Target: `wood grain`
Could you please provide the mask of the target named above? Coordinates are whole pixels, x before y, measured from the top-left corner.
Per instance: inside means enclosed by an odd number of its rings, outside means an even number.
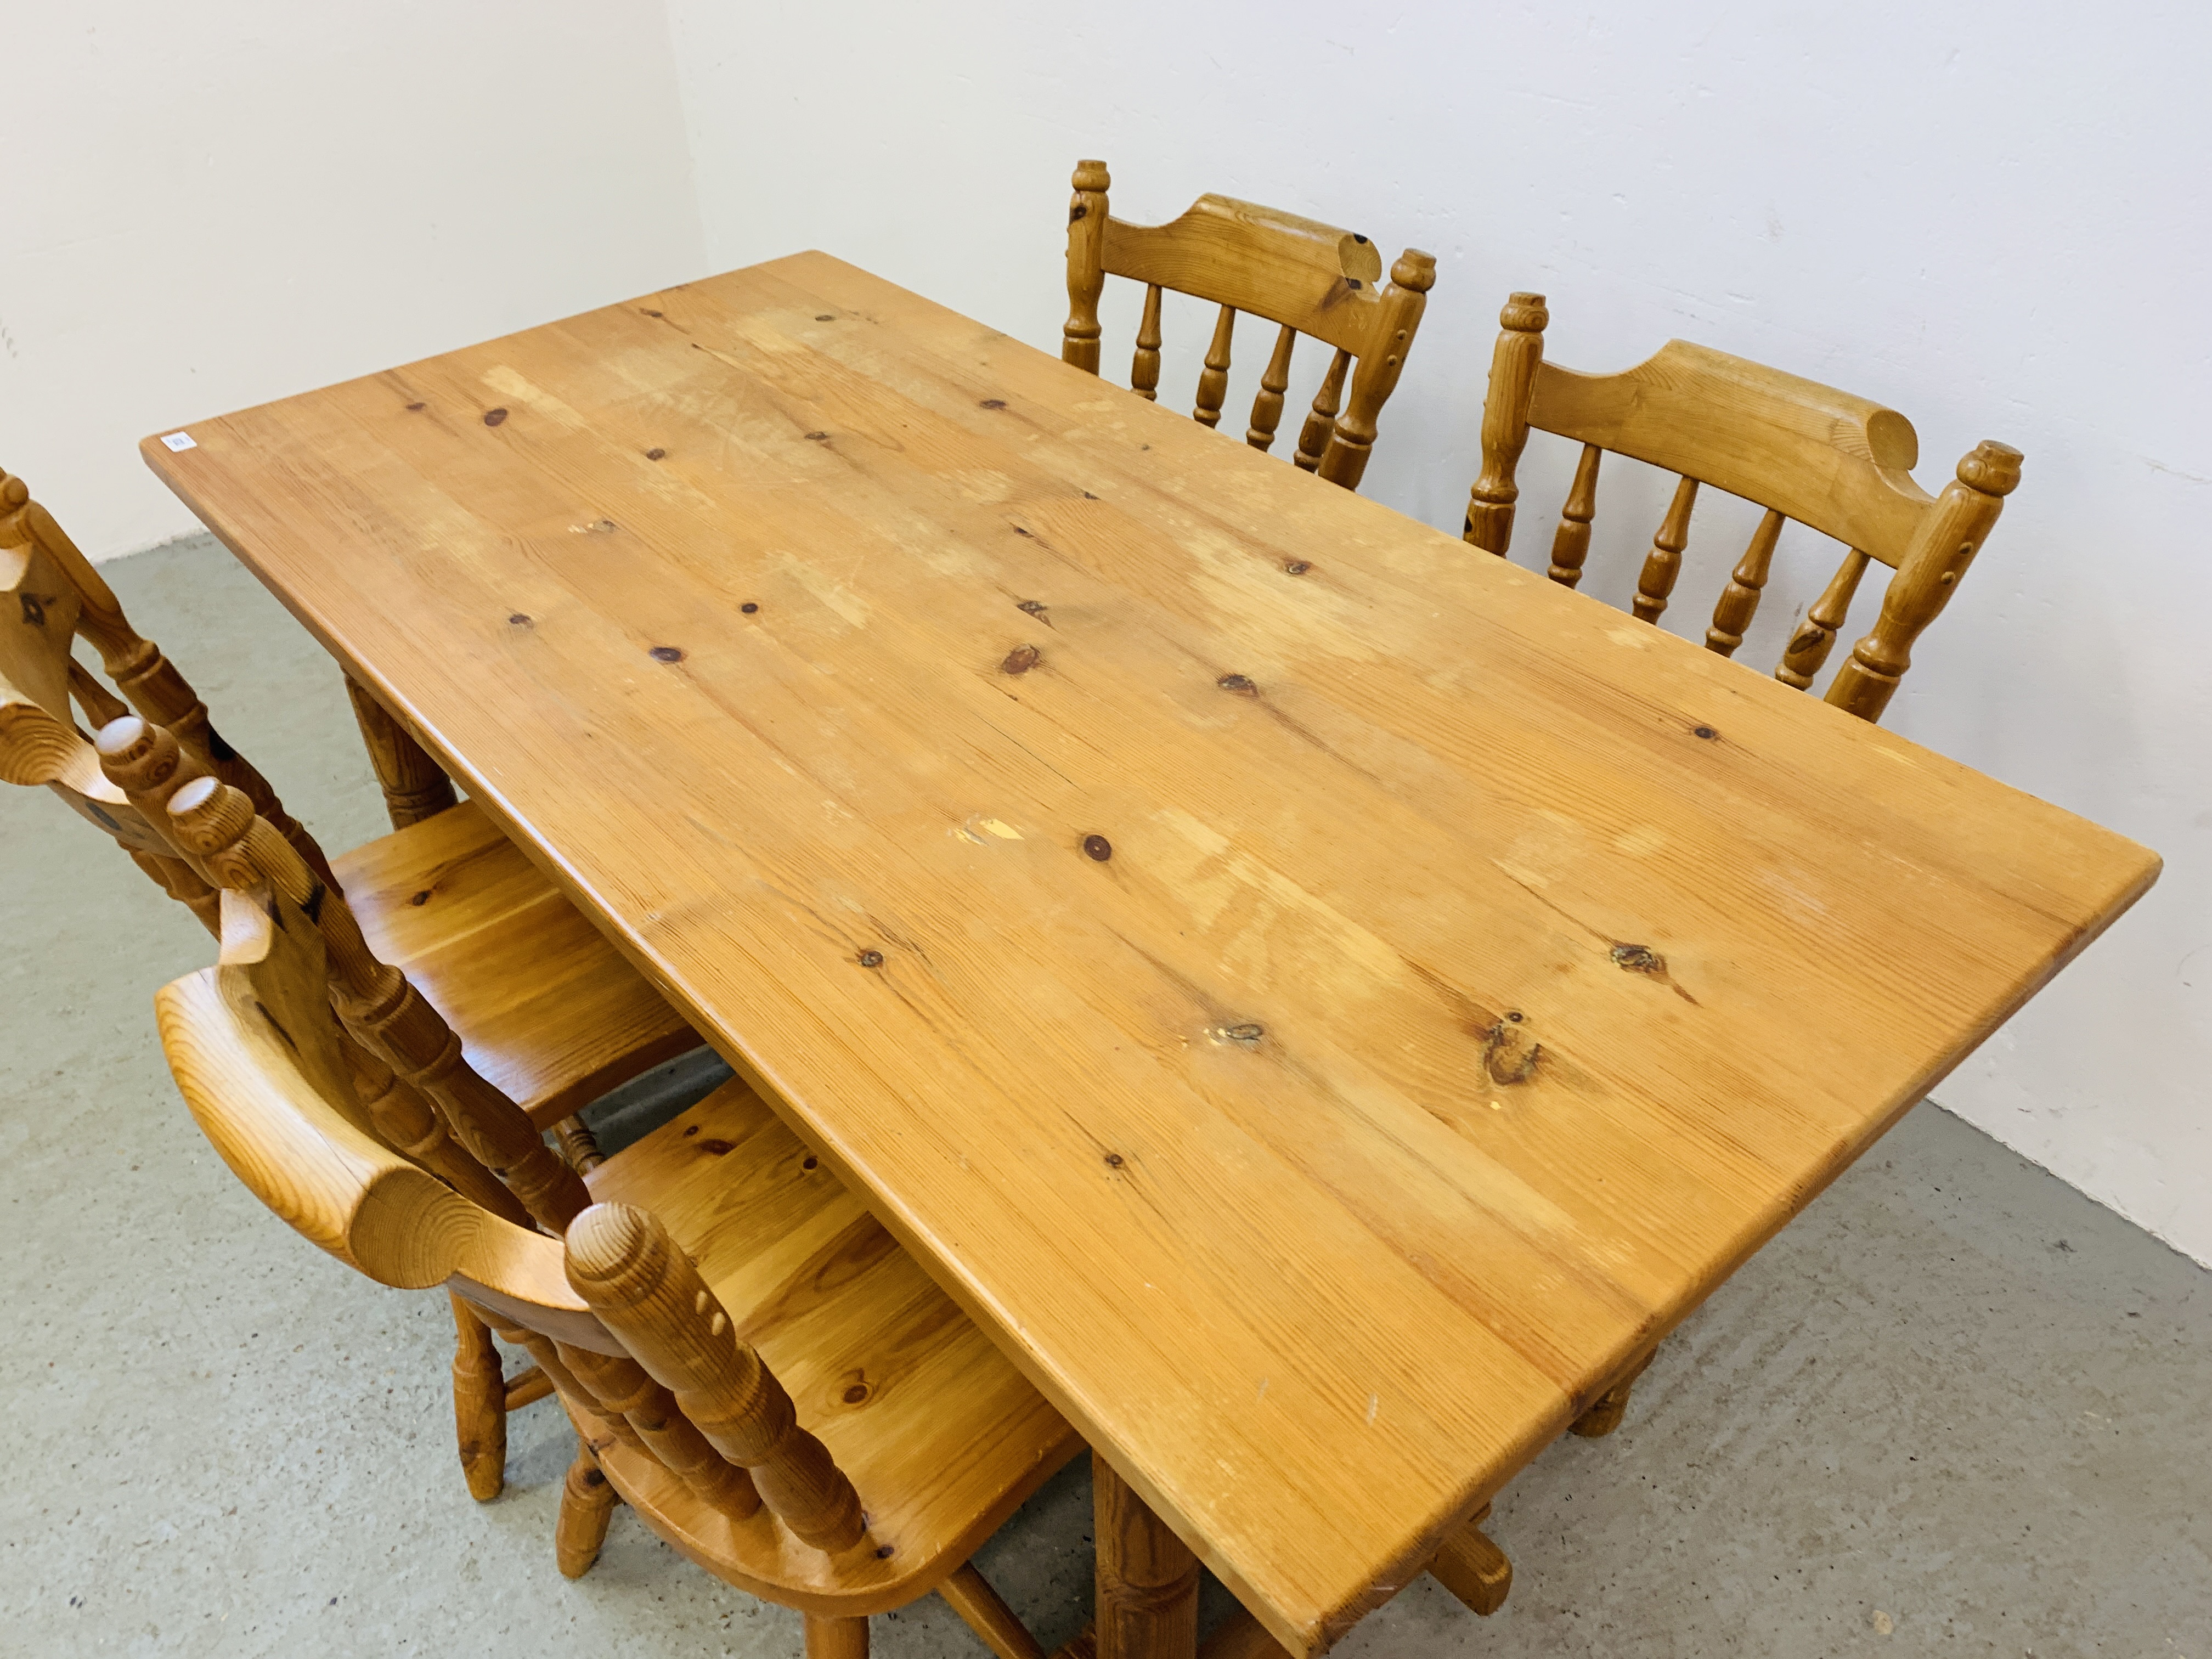
[[[1268,458],[824,255],[799,255],[191,428],[198,447],[149,460],[631,957],[1287,1648],[1313,1652],[1419,1570],[1444,1536],[2149,885],[2157,859],[2122,838]]]
[[[317,1245],[380,1283],[410,1289],[445,1285],[506,1339],[525,1345],[552,1382],[596,1465],[646,1523],[682,1553],[740,1589],[814,1613],[860,1619],[928,1595],[1081,1445],[1066,1424],[744,1085],[731,1083],[593,1172],[601,1218],[647,1199],[695,1261],[725,1340],[748,1344],[786,1381],[799,1419],[865,1497],[872,1547],[830,1553],[802,1540],[756,1499],[743,1470],[720,1459],[668,1391],[640,1366],[569,1283],[561,1241],[494,1217],[382,1146],[367,1131],[347,1079],[326,992],[324,932],[281,891],[225,890],[222,963],[167,986],[155,999],[164,1050],[185,1103],[223,1160],[274,1212]],[[603,1522],[580,1458],[564,1502],[559,1542],[564,1568],[581,1571]]]

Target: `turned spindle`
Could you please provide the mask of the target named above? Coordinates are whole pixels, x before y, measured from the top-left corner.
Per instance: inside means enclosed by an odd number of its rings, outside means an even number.
[[[1696,479],[1681,477],[1641,570],[1632,610],[1637,619],[1656,624],[1664,611],[1680,572],[1683,551],[1686,548],[1698,486]]]
[[[1132,366],[1131,386],[1135,393],[1149,401],[1156,401],[1161,368],[1161,322],[1162,289],[1158,284],[1147,284]]]
[[[1079,161],[1073,175],[1073,193],[1069,210],[1066,275],[1071,310],[1063,329],[1063,362],[1092,374],[1098,373],[1101,330],[1097,310],[1103,287],[1103,248],[1109,207],[1109,173],[1105,162],[1093,160]]]
[[[1295,329],[1285,325],[1280,330],[1270,359],[1262,374],[1260,390],[1255,399],[1247,440],[1249,445],[1264,453],[1269,450],[1276,435],[1284,406],[1284,397],[1289,384],[1290,364],[1297,336]]]
[[[727,1460],[696,1426],[671,1391],[634,1360],[568,1347],[562,1354],[571,1373],[599,1403],[604,1413],[626,1421],[648,1450],[706,1503],[738,1520],[758,1511],[763,1498],[748,1471]]]
[[[1543,295],[1517,292],[1510,295],[1500,315],[1501,331],[1494,346],[1481,430],[1482,470],[1472,488],[1462,533],[1465,540],[1503,557],[1509,551],[1517,498],[1516,469],[1528,437],[1528,413],[1549,319]]]
[[[554,1134],[564,1158],[579,1175],[586,1175],[606,1161],[596,1138],[580,1115],[573,1115],[555,1123]]]
[[[1844,622],[1860,582],[1870,562],[1868,554],[1855,549],[1850,550],[1820,596],[1814,602],[1789,641],[1774,678],[1796,689],[1806,690],[1826,661],[1832,643]]]
[[[1218,427],[1224,399],[1231,359],[1231,337],[1237,313],[1233,307],[1224,304],[1220,307],[1199,382],[1194,419],[1210,428]]]
[[[866,1530],[858,1495],[820,1441],[798,1425],[792,1399],[749,1343],[744,1342],[693,1264],[653,1216],[632,1206],[601,1203],[576,1218],[566,1237],[567,1270],[570,1284],[652,1376],[672,1392],[678,1407],[725,1458],[750,1470],[762,1498],[795,1535],[825,1552],[836,1553],[859,1543]]]
[[[1706,637],[1707,648],[1724,657],[1731,656],[1742,642],[1744,634],[1755,616],[1784,519],[1778,510],[1767,510],[1717,604]]]
[[[1345,380],[1352,359],[1350,351],[1340,349],[1335,352],[1320,385],[1302,429],[1294,463],[1303,470],[1316,472],[1327,452],[1335,428]]]
[[[1595,503],[1595,491],[1603,452],[1597,445],[1585,443],[1578,459],[1576,471],[1556,528],[1548,574],[1551,580],[1571,590],[1578,585],[1589,553]]]

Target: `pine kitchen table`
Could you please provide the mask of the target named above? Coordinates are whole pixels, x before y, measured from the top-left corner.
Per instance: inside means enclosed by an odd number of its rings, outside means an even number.
[[[1101,1652],[1189,1651],[1194,1550],[1282,1645],[1317,1652],[1411,1578],[1493,1493],[2153,882],[2156,857],[2121,837],[1296,469],[836,259],[807,252],[149,439],[154,469],[743,1073],[1079,1428],[1101,1460]]]

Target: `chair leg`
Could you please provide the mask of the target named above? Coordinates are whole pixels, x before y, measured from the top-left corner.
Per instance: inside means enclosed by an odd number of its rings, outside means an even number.
[[[805,1615],[805,1659],[867,1659],[869,1650],[868,1620],[865,1617],[842,1617],[807,1612]]]
[[[938,1592],[999,1659],[1045,1659],[1044,1650],[971,1562],[963,1565],[938,1587]]]
[[[591,1449],[580,1437],[578,1455],[567,1473],[556,1519],[556,1562],[562,1575],[572,1579],[582,1577],[598,1559],[617,1497]]]
[[[579,1175],[587,1174],[605,1162],[594,1135],[579,1115],[572,1115],[554,1125],[554,1131],[563,1158]]]
[[[1620,1428],[1629,1402],[1632,1385],[1650,1363],[1656,1353],[1656,1346],[1636,1360],[1626,1374],[1602,1395],[1571,1425],[1571,1432],[1582,1437],[1602,1437]]]
[[[489,1502],[502,1492],[507,1443],[507,1391],[501,1358],[489,1329],[457,1295],[451,1297],[457,1333],[457,1344],[453,1367],[453,1402],[459,1457],[470,1492],[479,1502]]]

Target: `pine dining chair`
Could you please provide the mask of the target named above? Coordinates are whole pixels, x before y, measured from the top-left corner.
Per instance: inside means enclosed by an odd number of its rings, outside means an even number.
[[[1790,639],[1774,678],[1807,690],[1827,659],[1869,563],[1892,569],[1875,623],[1838,668],[1825,701],[1877,722],[1911,662],[1911,647],[1948,603],[2020,480],[2021,452],[1985,441],[1959,462],[1954,480],[1932,496],[1911,478],[1919,441],[1905,416],[1856,396],[1687,342],[1671,341],[1645,362],[1618,374],[1583,374],[1544,361],[1544,333],[1550,318],[1541,295],[1514,294],[1503,310],[1484,410],[1481,470],[1470,494],[1464,539],[1502,557],[1509,550],[1518,491],[1515,474],[1531,428],[1579,442],[1582,451],[1554,536],[1549,576],[1571,589],[1579,582],[1589,551],[1601,459],[1609,450],[1677,474],[1677,485],[1640,571],[1633,615],[1655,624],[1670,603],[1701,485],[1742,498],[1766,510],[1714,610],[1705,642],[1717,654],[1733,656],[1755,615],[1784,524],[1794,520],[1843,544],[1842,563]]]
[[[1102,329],[1097,311],[1107,275],[1129,278],[1146,285],[1130,384],[1139,396],[1156,401],[1160,373],[1162,291],[1172,289],[1219,307],[1198,387],[1194,418],[1212,428],[1222,418],[1236,319],[1246,313],[1279,325],[1253,407],[1246,441],[1263,453],[1272,447],[1282,415],[1294,343],[1304,334],[1334,349],[1297,444],[1296,465],[1348,489],[1358,489],[1375,440],[1379,413],[1397,384],[1436,275],[1434,257],[1409,248],[1399,256],[1384,286],[1379,251],[1366,237],[1269,208],[1207,193],[1170,224],[1143,227],[1109,215],[1109,173],[1103,161],[1085,161],[1074,171],[1067,245],[1067,286],[1072,310],[1064,329],[1062,360],[1094,374],[1099,371]],[[1349,403],[1339,415],[1349,374]]]
[[[592,1153],[575,1110],[602,1092],[697,1044],[688,1025],[474,806],[431,787],[416,802],[419,819],[331,861],[252,764],[216,732],[204,705],[163,652],[133,631],[108,585],[16,478],[0,472],[0,780],[47,787],[115,841],[162,889],[215,929],[216,892],[132,799],[209,775],[237,789],[328,890],[345,894],[371,947],[453,1021],[465,1061],[538,1127],[557,1127],[577,1158]],[[464,1471],[472,1494],[487,1501],[502,1489],[506,1413],[543,1396],[550,1384],[529,1373],[507,1380],[490,1334],[458,1304],[455,1404]],[[422,1139],[439,1124],[414,1087],[356,1045],[351,1054],[364,1087]],[[73,656],[78,637],[93,646],[121,697]],[[75,714],[101,734],[99,748],[83,735]],[[485,1201],[514,1206],[494,1182]]]
[[[156,998],[161,1039],[181,1094],[222,1159],[270,1210],[313,1243],[379,1283],[407,1289],[441,1285],[538,1358],[577,1431],[580,1448],[564,1488],[557,1534],[561,1571],[579,1577],[597,1556],[617,1495],[667,1543],[727,1583],[803,1612],[810,1659],[865,1659],[870,1618],[937,1591],[1001,1659],[1042,1659],[1042,1648],[968,1559],[1028,1495],[1082,1449],[1080,1438],[741,1079],[732,1083],[582,1177],[561,1238],[514,1224],[394,1154],[354,1107],[324,984],[352,945],[337,900],[312,916],[297,901],[313,879],[265,823],[232,833],[251,804],[210,778],[188,786],[167,804],[180,844],[218,848],[203,858],[222,881],[220,965],[178,980]]]

